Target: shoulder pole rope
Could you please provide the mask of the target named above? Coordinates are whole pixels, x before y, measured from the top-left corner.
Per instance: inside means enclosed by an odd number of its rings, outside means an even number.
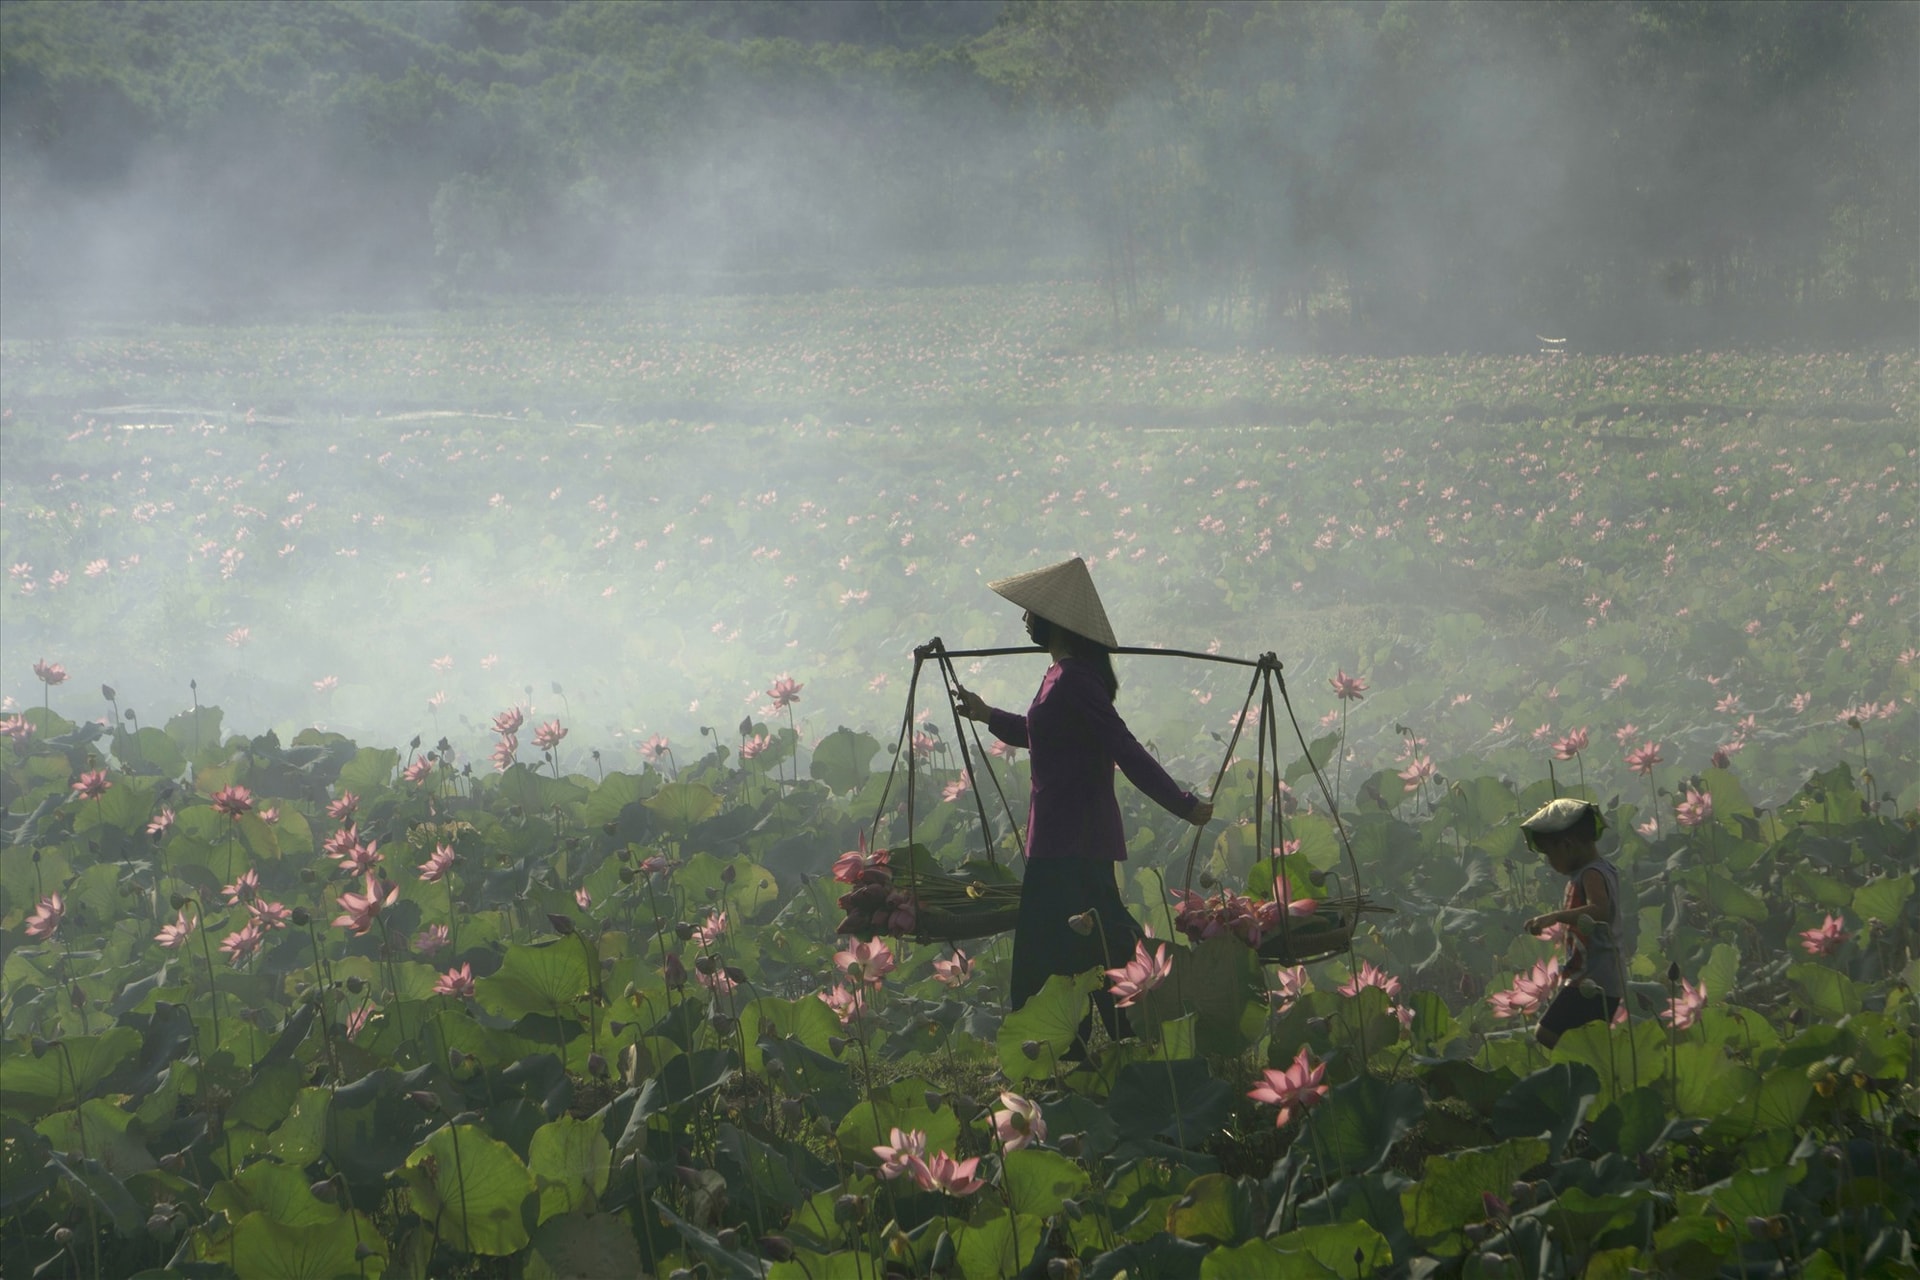
[[[998,865],[992,831],[972,754],[967,747],[968,726],[961,717],[956,692],[961,686],[941,640],[937,637],[916,652],[917,659],[923,650],[938,663],[953,720],[956,741],[960,752],[964,774],[975,794],[984,847],[990,865]],[[1019,829],[986,753],[981,747],[976,729],[974,733],[974,745],[999,797],[1017,841],[1020,836]]]
[[[1279,664],[1277,657],[1269,653],[1256,662],[1234,659],[1226,659],[1235,664],[1255,667],[1255,673],[1251,681],[1240,713],[1236,718],[1222,763],[1208,792],[1209,801],[1218,790],[1231,763],[1241,732],[1247,721],[1247,714],[1255,694],[1267,672],[1267,664],[1270,660],[1276,668]],[[1183,895],[1190,893],[1198,851],[1204,832],[1204,827],[1196,827],[1192,839],[1182,891]],[[1166,653],[1177,651],[1155,650],[1133,650],[1134,653]],[[1204,656],[1177,653],[1176,656]]]
[[[910,681],[905,711],[886,781],[883,787],[869,834],[868,847],[871,852],[880,849],[879,833],[881,821],[886,811],[886,804],[903,751],[907,758],[907,844],[911,847],[913,836],[913,818],[915,782],[915,770],[911,737],[914,711],[914,692],[924,657],[916,650],[914,668]],[[909,857],[908,876],[910,881],[913,876],[912,861]]]

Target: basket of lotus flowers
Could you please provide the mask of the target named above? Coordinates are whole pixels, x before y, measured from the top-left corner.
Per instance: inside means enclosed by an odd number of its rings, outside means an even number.
[[[1175,890],[1175,927],[1195,942],[1231,933],[1257,952],[1263,962],[1292,965],[1309,962],[1347,949],[1363,912],[1389,910],[1372,904],[1366,897],[1301,898],[1288,901],[1259,899],[1224,890],[1209,897],[1191,891]]]
[[[991,863],[969,862],[954,872],[942,867],[922,845],[868,852],[863,837],[860,848],[845,854],[834,864],[834,879],[850,887],[837,901],[845,914],[836,932],[865,939],[883,935],[908,938],[923,942],[956,942],[1011,931],[1018,915],[1020,886],[1005,870]]]

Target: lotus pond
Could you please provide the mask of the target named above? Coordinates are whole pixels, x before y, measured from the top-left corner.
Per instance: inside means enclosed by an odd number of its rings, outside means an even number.
[[[1341,1276],[1910,1276],[1920,1142],[1915,865],[1920,846],[1911,354],[1874,369],[1851,355],[1320,361],[1261,352],[1111,351],[1080,345],[1100,297],[1067,289],[684,304],[684,308],[89,334],[58,347],[7,343],[0,557],[7,564],[0,841],[0,1253],[6,1273],[85,1276]],[[1212,782],[1220,817],[1194,850],[1126,786],[1125,896],[1159,941],[1005,1012],[1007,937],[916,942],[915,903],[871,942],[837,932],[858,881],[938,867],[984,894],[1015,879],[1023,758],[962,747],[932,680],[902,717],[915,644],[1004,645],[1018,627],[980,582],[1076,551],[1089,557],[1124,641],[1283,659],[1300,732],[1232,669],[1170,656],[1123,661],[1122,710],[1179,777]],[[1534,1042],[1557,951],[1521,923],[1558,903],[1560,882],[1524,848],[1517,820],[1557,792],[1599,802],[1632,909],[1626,1019]],[[1278,903],[1360,893],[1377,903],[1347,950],[1303,966],[1259,963]],[[1137,987],[1133,1038],[1065,1057],[1091,989]],[[957,674],[1002,706],[1025,701],[1037,662],[962,658]]]

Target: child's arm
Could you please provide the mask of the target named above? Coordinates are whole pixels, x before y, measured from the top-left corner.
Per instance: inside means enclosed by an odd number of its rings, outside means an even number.
[[[1581,887],[1587,899],[1586,904],[1534,917],[1528,920],[1525,926],[1528,932],[1537,935],[1557,924],[1577,924],[1582,921],[1611,921],[1614,915],[1613,902],[1605,879],[1598,871],[1589,869],[1581,876]]]

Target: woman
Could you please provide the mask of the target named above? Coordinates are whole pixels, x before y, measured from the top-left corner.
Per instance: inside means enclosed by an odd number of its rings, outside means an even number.
[[[1118,685],[1110,655],[1118,646],[1084,560],[1075,559],[989,584],[991,590],[1024,608],[1027,634],[1054,658],[1025,717],[990,707],[976,694],[961,688],[956,694],[959,714],[985,723],[999,740],[1031,751],[1031,792],[1024,875],[1015,933],[1010,1007],[1017,1010],[1054,975],[1121,966],[1131,958],[1141,931],[1119,895],[1116,865],[1128,855],[1112,777],[1116,764],[1136,787],[1170,812],[1198,826],[1212,819],[1213,805],[1180,787],[1130,733],[1113,704]],[[1132,1033],[1125,1017],[1103,990],[1094,997],[1108,1033],[1118,1040]],[[1082,934],[1068,920],[1093,911],[1097,927]],[[1083,1022],[1071,1057],[1082,1055],[1091,1019]]]

